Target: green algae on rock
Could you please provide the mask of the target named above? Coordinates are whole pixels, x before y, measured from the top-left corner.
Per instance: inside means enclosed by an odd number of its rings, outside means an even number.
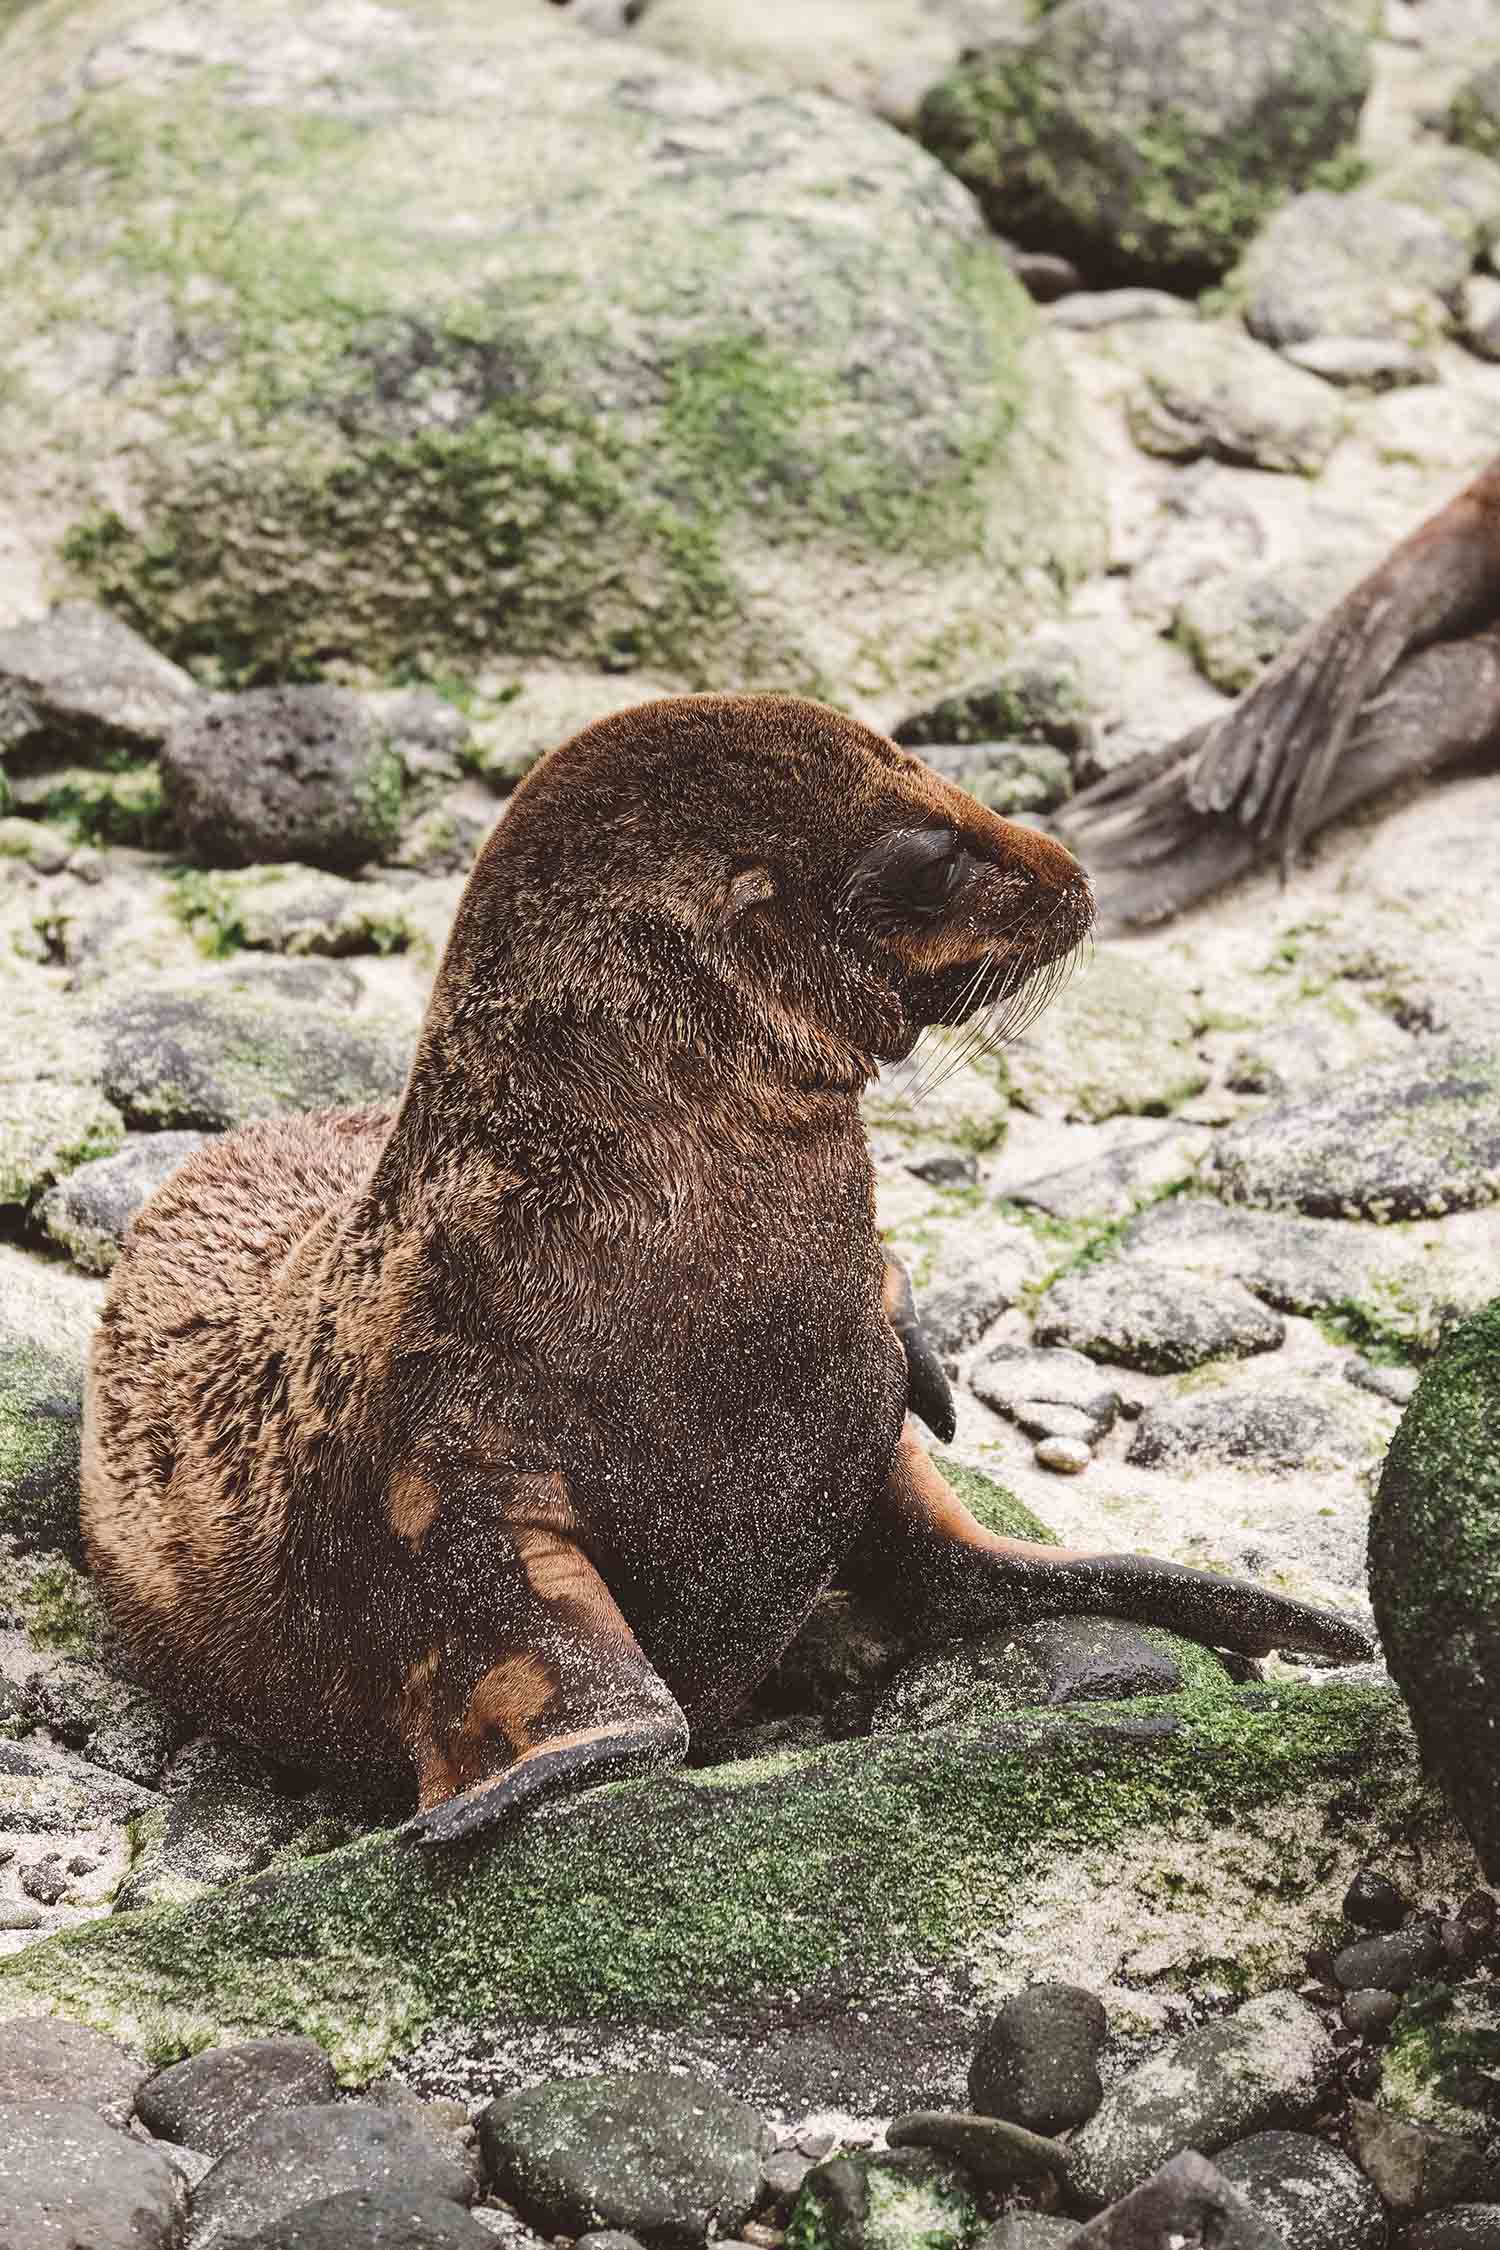
[[[177,1909],[118,1916],[0,1962],[0,2016],[55,2011],[167,2052],[202,2036],[296,2029],[321,2039],[347,2076],[367,2074],[438,2027],[575,2021],[608,2038],[630,2021],[670,2023],[720,2003],[759,2007],[763,2021],[819,1983],[893,2002],[945,1969],[976,1975],[984,1992],[1047,1973],[1109,1981],[1153,1929],[1163,1976],[1221,1958],[1256,1988],[1283,1980],[1333,1924],[1341,1891],[1361,1861],[1449,1848],[1439,1803],[1422,1786],[1395,1698],[1377,1689],[1261,1687],[1248,1699],[1226,1691],[1007,1721],[998,1739],[962,1732],[832,1746],[613,1786],[560,1806],[458,1864],[376,1838]]]
[[[1036,317],[965,195],[929,157],[891,129],[810,94],[780,94],[480,0],[320,17],[315,35],[289,0],[246,16],[220,0],[182,20],[167,63],[151,45],[149,0],[76,0],[19,20],[6,39],[0,141],[17,182],[0,233],[16,301],[38,307],[38,331],[0,361],[0,448],[50,569],[63,552],[76,581],[205,678],[231,684],[359,669],[437,678],[499,658],[851,694],[906,692],[1003,654],[1010,636],[1101,554],[1101,528],[1075,453],[1060,372]],[[103,333],[150,339],[99,373],[91,341]]]
[[[1223,273],[1269,207],[1343,148],[1354,133],[1369,81],[1373,11],[1345,0],[1212,0],[1062,0],[1043,14],[1030,39],[979,47],[925,97],[918,118],[919,135],[975,192],[995,225],[1007,235],[1070,255],[1102,279],[1149,279],[1199,286]]]
[[[1499,1300],[1455,1331],[1422,1377],[1390,1447],[1372,1513],[1369,1551],[1371,1596],[1390,1668],[1406,1698],[1425,1760],[1438,1776],[1491,1881],[1500,1876],[1500,1796],[1497,1792],[1496,1742],[1500,1735],[1500,1304]]]
[[[0,1533],[22,1548],[76,1548],[78,1537],[79,1466],[83,1362],[40,1347],[7,1325],[0,1333]]]
[[[966,2250],[983,2228],[983,2221],[970,2179],[959,2163],[926,2148],[897,2148],[837,2157],[816,2166],[805,2179],[787,2225],[787,2250]]]

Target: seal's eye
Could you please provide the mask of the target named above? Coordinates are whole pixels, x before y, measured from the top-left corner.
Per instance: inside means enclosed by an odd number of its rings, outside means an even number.
[[[969,857],[952,832],[943,828],[910,832],[892,839],[892,849],[883,872],[881,888],[889,902],[918,913],[934,913],[941,909],[956,889]]]

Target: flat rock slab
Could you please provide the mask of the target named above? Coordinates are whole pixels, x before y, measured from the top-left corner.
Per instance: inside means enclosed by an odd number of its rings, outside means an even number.
[[[921,1655],[897,1673],[877,1705],[870,1724],[874,1733],[911,1732],[992,1715],[998,1711],[1178,1693],[1185,1681],[1168,1636],[1117,1619],[1078,1616],[1049,1619],[1019,1630],[1009,1629]]]
[[[272,2111],[334,2101],[339,2088],[325,2051],[309,2038],[248,2041],[210,2048],[158,2072],[140,2091],[136,2105],[142,2121],[157,2138],[183,2144],[216,2157],[225,2153],[263,2116]]]
[[[301,2206],[247,2238],[239,2238],[233,2250],[494,2250],[497,2236],[451,2202],[427,2189],[350,2190]]]
[[[123,2127],[128,2122],[137,2090],[147,2074],[140,2060],[96,2031],[60,2018],[39,2018],[0,2023],[0,2104],[37,2100],[62,2101],[95,2109],[108,2123]]]
[[[1142,1414],[1128,1448],[1127,1459],[1134,1466],[1185,1469],[1217,1462],[1288,1474],[1317,1465],[1356,1466],[1378,1455],[1380,1442],[1349,1391],[1332,1391],[1326,1401],[1305,1393],[1221,1389],[1148,1407]]]
[[[1187,2035],[1177,2046],[1149,2060],[1111,2088],[1100,2108],[1070,2144],[1073,2187],[1094,2207],[1124,2196],[1185,2147],[1210,2154],[1267,2126],[1299,2123],[1310,2114],[1334,2075],[1337,2053],[1318,2016],[1294,1992],[1273,1992]]]
[[[1112,1427],[1120,1408],[1119,1394],[1089,1358],[1073,1350],[1000,1347],[988,1353],[970,1370],[970,1384],[978,1397],[1033,1438],[1075,1437],[1094,1444]]]
[[[1309,1215],[1384,1220],[1440,1215],[1490,1202],[1500,1193],[1500,1050],[1466,1041],[1425,1044],[1400,1062],[1378,1064],[1354,1074],[1324,1096],[1275,1107],[1224,1132],[1205,1170],[1223,1196],[1232,1201],[1303,1211]]]
[[[431,2137],[403,2117],[366,2102],[304,2105],[263,2115],[202,2180],[193,2198],[189,2250],[211,2250],[211,2246],[235,2244],[303,2206],[347,2191],[397,2188],[434,2195],[461,2207],[473,2199],[474,2182],[465,2165],[435,2149]]]
[[[1116,1259],[1057,1281],[1038,1304],[1034,1332],[1038,1345],[1073,1348],[1091,1359],[1150,1373],[1184,1372],[1219,1357],[1242,1357],[1278,1348],[1285,1338],[1285,1321],[1258,1301],[1240,1281],[1203,1279]]]
[[[85,756],[123,747],[149,756],[172,726],[203,699],[192,677],[160,654],[119,618],[89,603],[74,602],[53,609],[46,617],[0,632],[0,753]]]
[[[1126,401],[1126,413],[1132,436],[1145,451],[1182,461],[1210,458],[1237,465],[1306,473],[1320,469],[1343,432],[1344,416],[1329,386],[1243,334],[1211,324],[1180,320],[1150,327],[1137,351],[1142,365],[1139,382]]]
[[[732,2236],[749,2216],[759,2195],[762,2161],[774,2145],[774,2135],[761,2114],[708,2084],[662,2073],[646,2072],[546,2084],[493,2102],[478,2121],[487,2180],[541,2233],[577,2235],[593,2227],[625,2229],[652,2250],[697,2250],[713,2232]]]
[[[0,2137],[0,2241],[22,2250],[179,2250],[187,2197],[180,2174],[165,2156],[103,2122],[95,2111],[81,2103],[50,2100],[23,2100],[7,2105]]]

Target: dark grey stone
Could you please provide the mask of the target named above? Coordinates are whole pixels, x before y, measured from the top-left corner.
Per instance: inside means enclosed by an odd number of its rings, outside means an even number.
[[[215,698],[174,728],[164,743],[161,760],[163,788],[172,817],[194,857],[205,865],[226,867],[292,861],[347,872],[384,855],[397,842],[404,771],[399,754],[353,693],[328,686],[284,686]]]
[[[1369,1867],[1358,1870],[1346,1890],[1341,1906],[1345,1919],[1363,1928],[1388,1932],[1400,1928],[1408,1910],[1408,1902],[1395,1884],[1377,1870]]]
[[[1348,1991],[1341,2006],[1341,2018],[1347,2028],[1366,2040],[1379,2040],[1386,2036],[1400,2011],[1401,1999],[1397,1993],[1387,1988],[1360,1988]]]
[[[65,1898],[71,1887],[71,1882],[57,1855],[49,1855],[22,1870],[20,1877],[21,1888],[29,1896],[44,1906],[56,1905]]]
[[[126,1911],[182,1896],[192,1886],[215,1886],[258,1871],[304,1827],[308,1816],[301,1799],[288,1793],[284,1777],[266,1762],[237,1745],[206,1737],[190,1742],[173,1763],[168,1778],[167,1818],[161,1840],[149,1849],[120,1887],[117,1910]]]
[[[753,2209],[773,2135],[759,2113],[703,2082],[652,2071],[547,2083],[491,2103],[478,2122],[486,2178],[539,2232],[575,2234],[610,2226],[635,2234],[651,2250],[693,2250],[711,2233],[734,2234]]]
[[[379,2191],[397,2188],[466,2206],[473,2198],[473,2178],[460,2162],[441,2156],[406,2119],[364,2102],[279,2108],[261,2116],[205,2176],[193,2198],[190,2250],[234,2244],[307,2205],[353,2190]]]
[[[1079,2231],[1074,2238],[1077,2250],[1166,2250],[1166,2246],[1212,2245],[1214,2250],[1289,2250],[1279,2233],[1249,2205],[1220,2171],[1195,2151],[1187,2149],[1161,2168],[1158,2172]]]
[[[933,1186],[959,1188],[973,1185],[978,1179],[978,1165],[975,1157],[964,1154],[943,1153],[918,1159],[905,1167],[914,1176]]]
[[[1138,1466],[1188,1465],[1200,1461],[1251,1462],[1266,1470],[1292,1472],[1320,1463],[1343,1466],[1362,1463],[1368,1448],[1362,1430],[1335,1408],[1305,1395],[1225,1391],[1163,1402],[1145,1409],[1131,1439],[1126,1459]]]
[[[1093,1445],[1109,1431],[1119,1411],[1119,1396],[1089,1359],[1074,1351],[999,1347],[988,1352],[970,1372],[970,1384],[979,1398],[1035,1439],[1054,1435],[1079,1438]]]
[[[215,1131],[278,1112],[356,1105],[399,1095],[409,1059],[407,1044],[381,1025],[341,1023],[321,1009],[206,979],[185,986],[164,985],[133,999],[114,1002],[101,1014],[106,1090],[131,1123],[147,1128],[173,1126]]]
[[[1341,1988],[1348,1992],[1371,1988],[1401,1993],[1440,1964],[1444,1954],[1437,1924],[1431,1917],[1420,1917],[1400,1930],[1362,1940],[1340,1950],[1333,1959],[1334,1974]]]
[[[285,2037],[257,2039],[208,2049],[162,2070],[142,2087],[135,2104],[141,2119],[158,2139],[184,2144],[218,2157],[231,2148],[256,2121],[272,2111],[334,2101],[339,2088],[327,2054],[310,2038]]]
[[[955,2160],[970,2180],[987,2192],[997,2193],[1051,2175],[1060,2178],[1067,2173],[1067,2154],[1062,2144],[998,2116],[944,2110],[913,2112],[893,2120],[886,2133],[889,2147],[934,2150]]]
[[[1109,1617],[1064,1616],[1019,1629],[1009,1628],[916,1656],[892,1681],[874,1711],[870,1728],[875,1734],[929,1729],[1003,1711],[1177,1693],[1183,1686],[1181,1671],[1168,1646],[1146,1629]]]
[[[88,760],[121,749],[152,756],[172,726],[202,702],[201,692],[188,674],[164,658],[121,620],[90,603],[74,602],[60,606],[41,619],[0,631],[0,757]]]
[[[497,2237],[454,2203],[429,2189],[394,2188],[379,2190],[350,2190],[302,2205],[248,2238],[237,2237],[232,2250],[495,2250]]]
[[[1230,1200],[1295,1209],[1314,1215],[1391,1219],[1435,1216],[1489,1202],[1500,1190],[1500,1052],[1464,1040],[1414,1043],[1410,1056],[1352,1073],[1324,1095],[1270,1109],[1221,1133],[1209,1161],[1220,1190]]]
[[[891,737],[903,746],[944,752],[951,746],[978,746],[1041,741],[1067,751],[1085,746],[1091,728],[1078,658],[1064,643],[1043,640],[1026,649],[990,679],[949,694],[935,704],[898,722]],[[955,773],[970,770],[961,759],[955,762]]]
[[[81,2102],[28,2099],[7,2104],[0,2136],[0,2243],[12,2250],[174,2250],[181,2242],[186,2199],[181,2176],[162,2155],[104,2122],[94,2109]]]
[[[1185,2146],[1208,2154],[1270,2126],[1300,2125],[1314,2111],[1336,2072],[1336,2051],[1318,2016],[1295,1994],[1283,1990],[1246,2003],[1230,2015],[1204,2025],[1127,2075],[1107,2092],[1101,2107],[1070,2143],[1072,2186],[1094,2208],[1123,2196]]]
[[[0,2104],[32,2100],[58,2101],[87,2106],[111,2124],[122,2126],[128,2121],[137,2091],[146,2074],[144,2064],[116,2043],[93,2030],[58,2017],[0,2021]]]
[[[1205,1196],[1184,1195],[1159,1201],[1132,1220],[1119,1240],[1121,1257],[1147,1258],[1192,1269],[1204,1265],[1231,1272],[1254,1295],[1279,1310],[1312,1315],[1347,1303],[1360,1289],[1368,1253],[1367,1230],[1357,1223],[1335,1219],[1308,1219],[1220,1202]]]
[[[919,1310],[922,1328],[940,1357],[952,1360],[981,1338],[1014,1300],[1014,1288],[1008,1279],[986,1274],[980,1267],[924,1292]]]
[[[1304,2133],[1270,2130],[1221,2149],[1215,2160],[1218,2170],[1283,2240],[1287,2250],[1386,2250],[1387,2226],[1383,2203],[1367,2179],[1340,2149],[1323,2139]]]
[[[1080,1987],[1054,1983],[1030,1985],[1003,2005],[980,2038],[970,2065],[968,2084],[972,2107],[981,2113],[1006,2118],[1039,2134],[1053,2134],[1086,2123],[1103,2097],[1096,2061],[1107,2031],[1107,2014],[1097,1995]]]
[[[1500,2160],[1467,2136],[1419,2124],[1356,2096],[1349,2103],[1350,2151],[1387,2206],[1399,2217],[1467,2201],[1500,2200]]]
[[[1115,1259],[1057,1281],[1038,1304],[1034,1334],[1039,1345],[1072,1348],[1090,1358],[1151,1373],[1186,1371],[1214,1358],[1245,1356],[1278,1348],[1285,1338],[1285,1322],[1235,1280],[1209,1280],[1138,1261]]]
[[[1420,2220],[1410,2229],[1405,2238],[1405,2250],[1500,2250],[1500,2203],[1468,2203],[1455,2206]]]
[[[103,1273],[111,1270],[127,1227],[148,1198],[204,1140],[195,1132],[161,1132],[130,1137],[115,1155],[92,1160],[76,1168],[44,1193],[36,1213],[49,1236],[85,1271]]]

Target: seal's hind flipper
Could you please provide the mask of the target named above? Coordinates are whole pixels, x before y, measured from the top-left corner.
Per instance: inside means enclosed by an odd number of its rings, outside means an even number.
[[[688,1747],[688,1722],[652,1666],[587,1554],[562,1476],[542,1470],[492,1471],[443,1499],[430,1469],[397,1480],[406,1494],[419,1484],[432,1497],[420,1514],[416,1561],[423,1585],[427,1646],[405,1670],[392,1723],[416,1770],[420,1810],[398,1833],[421,1845],[454,1842],[505,1822],[541,1795],[571,1791],[679,1759]]]
[[[1066,1614],[1107,1615],[1160,1626],[1210,1645],[1251,1656],[1285,1649],[1344,1663],[1367,1659],[1374,1651],[1373,1635],[1354,1619],[1289,1599],[1254,1584],[1133,1554],[1088,1554],[1006,1539],[979,1525],[908,1430],[901,1442],[875,1520],[856,1561],[860,1584],[908,1624],[936,1639],[970,1636],[1007,1624]]]
[[[949,1380],[936,1351],[921,1324],[905,1267],[888,1251],[884,1251],[883,1301],[886,1317],[902,1347],[906,1359],[908,1376],[907,1404],[943,1444],[951,1441],[956,1431],[956,1408]]]
[[[396,1832],[400,1840],[424,1846],[456,1844],[515,1819],[541,1797],[569,1793],[675,1762],[686,1746],[686,1728],[624,1724],[538,1745],[503,1771],[410,1817]]]

